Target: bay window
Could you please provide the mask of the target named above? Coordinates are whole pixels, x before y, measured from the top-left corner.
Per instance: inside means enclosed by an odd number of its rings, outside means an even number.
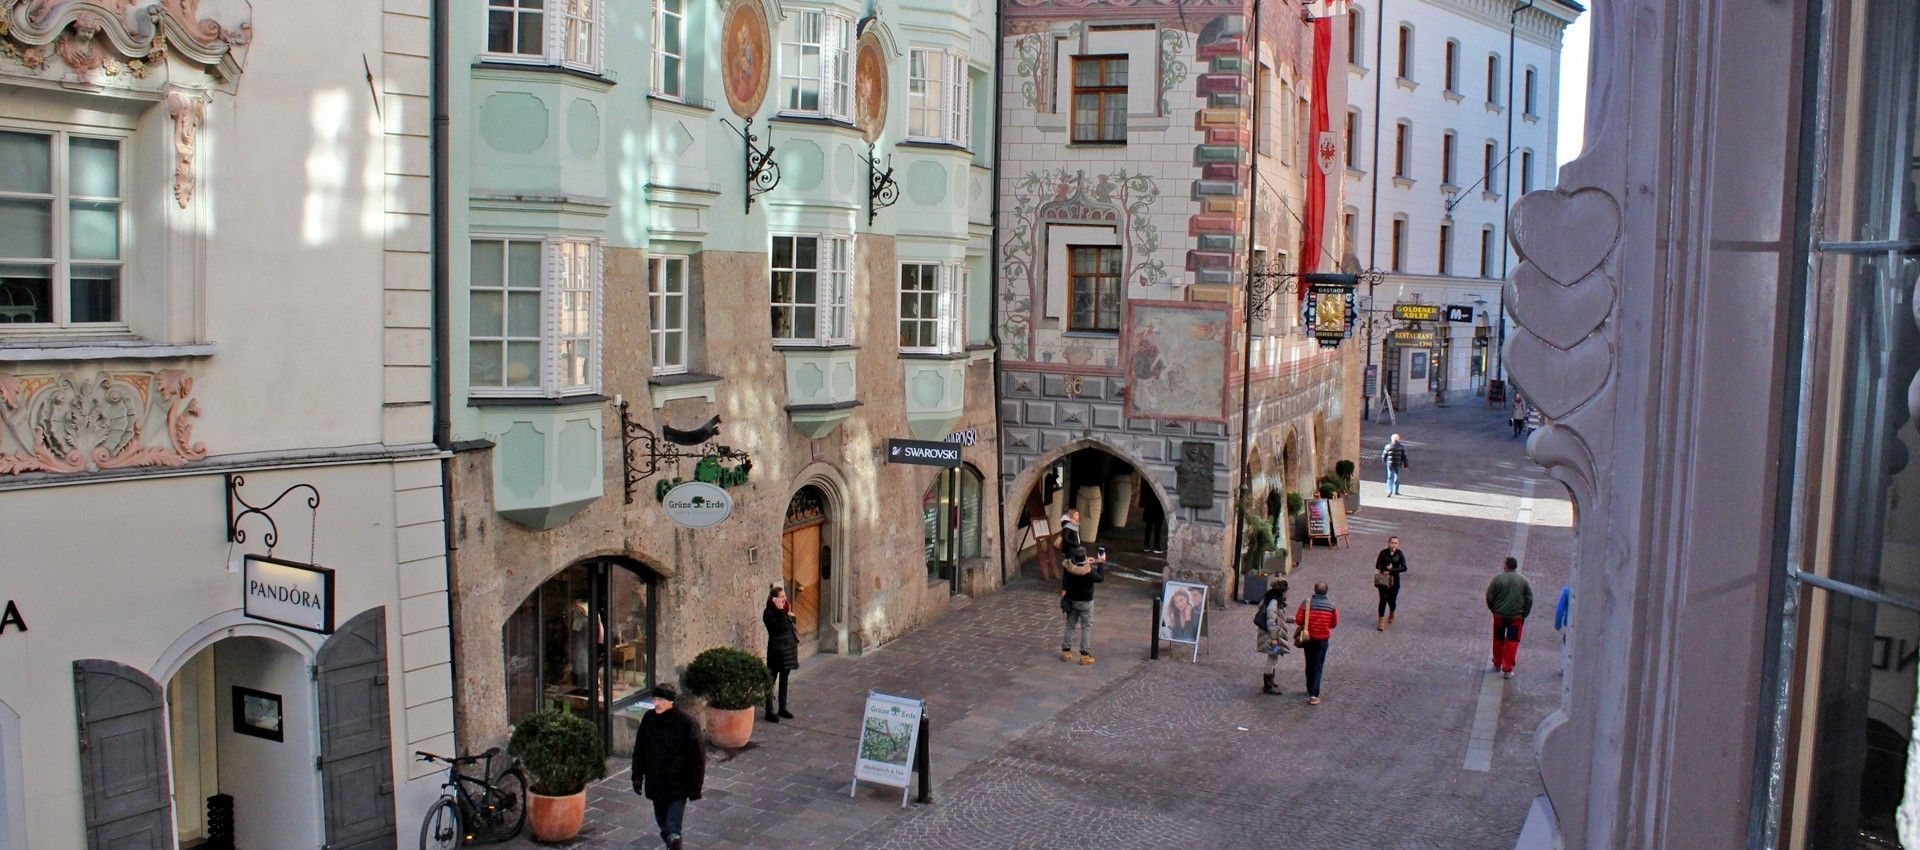
[[[485,56],[490,59],[560,65],[598,73],[601,67],[602,23],[604,19],[604,0],[487,0],[487,34]]]
[[[654,375],[680,374],[687,371],[688,300],[687,261],[685,257],[663,257],[648,260],[650,330],[652,371]]]
[[[948,143],[963,147],[970,146],[972,86],[966,56],[935,50],[914,49],[909,51],[908,136],[909,140]]]
[[[119,325],[122,321],[122,251],[125,238],[120,140],[81,135],[63,130],[21,129],[0,129],[0,324],[82,328]]]
[[[776,343],[803,344],[843,344],[851,342],[848,302],[852,249],[851,238],[777,235],[772,238],[771,263],[771,335]]]
[[[601,286],[600,247],[593,239],[479,238],[470,242],[469,331],[469,382],[472,395],[550,397],[594,392],[599,384],[599,294]]]
[[[899,302],[900,346],[902,352],[948,354],[960,352],[965,346],[965,299],[970,280],[968,268],[959,264],[908,263],[901,266]]]
[[[789,114],[812,115],[845,122],[852,122],[850,90],[851,76],[851,48],[854,25],[853,19],[837,13],[820,10],[802,9],[793,11],[782,21],[780,29],[780,111]]]

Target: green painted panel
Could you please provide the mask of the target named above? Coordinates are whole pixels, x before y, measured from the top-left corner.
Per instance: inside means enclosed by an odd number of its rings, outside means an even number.
[[[825,385],[825,374],[819,365],[810,362],[797,365],[793,370],[793,388],[797,397],[791,400],[797,403],[815,403],[820,396]]]
[[[501,434],[495,445],[497,473],[501,477],[496,486],[503,486],[517,501],[524,502],[532,499],[546,483],[546,437],[529,421],[518,421]]]
[[[923,160],[912,164],[908,169],[905,182],[907,195],[914,203],[924,206],[937,205],[946,199],[948,193],[947,186],[947,170],[939,163]]]
[[[538,150],[545,144],[548,137],[549,112],[545,103],[534,95],[521,92],[496,92],[485,99],[480,108],[478,122],[481,136],[490,147],[508,153],[531,153]]]
[[[599,435],[592,422],[585,419],[573,419],[562,423],[558,439],[559,461],[559,485],[569,497],[587,491],[598,491],[601,466],[599,454]]]
[[[835,156],[836,186],[837,190],[843,193],[852,193],[856,185],[856,176],[867,174],[866,165],[851,145],[841,143]],[[884,155],[876,151],[875,156],[879,161],[880,167],[884,170],[886,166]]]
[[[825,154],[815,142],[804,139],[782,142],[779,147],[779,162],[784,179],[797,190],[805,191],[817,188],[823,180],[825,165]]]
[[[918,410],[929,410],[940,406],[946,394],[946,378],[936,369],[921,369],[914,374],[909,382],[909,400],[912,408]]]
[[[580,159],[591,159],[597,155],[600,144],[600,113],[594,103],[584,98],[576,98],[568,105],[567,120],[568,145],[573,156]]]

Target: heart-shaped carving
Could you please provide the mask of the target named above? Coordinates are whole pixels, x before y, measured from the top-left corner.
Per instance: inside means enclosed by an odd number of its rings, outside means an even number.
[[[1619,236],[1620,218],[1618,206],[1610,196],[1596,189],[1584,189],[1568,194],[1556,191],[1528,193],[1512,209],[1511,226],[1515,247],[1522,259],[1531,262],[1552,280],[1566,285],[1580,280],[1599,267],[1610,253]]]
[[[1511,337],[1505,349],[1507,368],[1523,396],[1551,418],[1562,418],[1583,406],[1604,386],[1610,375],[1613,356],[1612,346],[1601,336],[1590,336],[1567,351],[1555,348],[1525,329]]]
[[[1556,348],[1563,350],[1571,348],[1599,326],[1609,316],[1614,300],[1612,283],[1604,274],[1592,274],[1573,286],[1559,286],[1529,263],[1522,263],[1505,285],[1507,310],[1519,324]]]

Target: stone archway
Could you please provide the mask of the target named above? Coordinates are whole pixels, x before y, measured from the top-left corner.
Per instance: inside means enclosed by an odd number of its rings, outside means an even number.
[[[1086,437],[1058,447],[1031,460],[1020,473],[1016,474],[1003,492],[1014,496],[1003,499],[1001,509],[1008,529],[1019,528],[1027,519],[1025,512],[1030,496],[1050,469],[1079,452],[1090,450],[1101,452],[1139,471],[1147,489],[1139,494],[1143,503],[1150,496],[1159,510],[1161,554],[1171,563],[1180,551],[1181,533],[1186,525],[1178,516],[1178,503],[1158,478],[1149,472],[1151,466],[1141,458],[1097,437]],[[1019,565],[1024,547],[1030,541],[1025,533],[1010,534],[1001,543],[1007,557]],[[1058,520],[1051,509],[1047,518],[1050,523]]]
[[[856,524],[850,513],[853,509],[846,484],[838,469],[824,462],[815,462],[801,469],[787,495],[787,504],[790,508],[799,496],[810,488],[819,495],[823,516],[817,543],[820,570],[818,622],[815,641],[812,646],[802,646],[804,652],[817,646],[818,650],[845,654],[850,651],[851,623],[850,608],[854,578],[852,569],[857,560],[846,530]],[[783,559],[781,580],[786,580],[786,566]]]

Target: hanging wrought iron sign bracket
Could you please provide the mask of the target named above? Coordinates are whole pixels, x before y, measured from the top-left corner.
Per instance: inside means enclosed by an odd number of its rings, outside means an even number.
[[[663,426],[659,435],[631,416],[629,402],[621,400],[618,406],[620,416],[623,453],[625,503],[633,504],[638,483],[664,470],[676,469],[682,460],[701,459],[739,463],[743,473],[751,470],[751,461],[747,453],[727,445],[711,442],[719,433],[720,418],[716,415],[697,430],[685,431]]]
[[[268,527],[262,538],[270,554],[277,545],[279,537],[277,524],[271,512],[284,499],[295,491],[304,489],[310,494],[305,499],[307,507],[317,516],[317,509],[321,501],[319,491],[311,484],[301,483],[290,486],[264,505],[257,506],[247,501],[240,491],[246,484],[244,477],[238,474],[227,474],[225,478],[227,516],[226,537],[230,543],[245,543],[248,539],[246,531],[240,527],[240,522],[250,515],[258,515],[264,519]]]
[[[743,128],[734,127],[732,123],[722,119],[722,123],[741,137],[744,143],[745,183],[745,211],[750,214],[754,199],[776,187],[781,177],[780,169],[774,158],[775,149],[771,141],[772,130],[768,130],[767,146],[763,149],[758,146],[759,137],[752,132],[753,118],[745,118]]]
[[[875,145],[870,143],[865,159],[869,167],[869,203],[868,220],[870,228],[879,210],[893,205],[897,202],[899,194],[898,184],[893,175],[894,171],[891,165],[891,155],[887,156],[887,168],[881,172],[875,157]]]

